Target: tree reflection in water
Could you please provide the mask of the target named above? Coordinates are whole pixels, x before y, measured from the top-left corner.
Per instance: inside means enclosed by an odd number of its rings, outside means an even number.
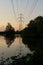
[[[23,65],[28,63],[29,59],[30,58],[32,54],[27,54],[25,57],[25,55],[21,57],[18,56],[20,55],[12,56],[13,57],[8,57],[8,58],[3,60],[0,64],[1,65],[7,65],[5,64],[10,65],[19,65],[17,64],[22,65]],[[15,36],[4,36],[5,40],[6,40],[6,44],[7,44],[9,48],[11,45],[14,41],[15,40]]]
[[[43,60],[43,38],[37,38],[39,37],[35,38],[33,38],[29,37],[31,38],[27,37],[22,37],[22,40],[24,44],[28,46],[28,49],[29,47],[31,51],[35,51],[34,52],[33,54],[28,54],[25,56],[20,57],[22,58],[18,58],[18,54],[17,56],[13,56],[9,58],[8,58],[2,62],[3,65],[7,65],[5,64],[10,65],[19,65],[17,64],[22,65],[30,65],[42,63],[43,62],[42,58]],[[15,36],[11,36],[13,37],[5,37],[6,43],[8,46],[9,48],[10,46],[13,42],[15,38]],[[0,65],[1,65],[1,64],[0,63]]]
[[[4,37],[6,41],[7,47],[10,47],[13,42],[14,42],[15,38],[14,34],[13,36],[4,36]]]

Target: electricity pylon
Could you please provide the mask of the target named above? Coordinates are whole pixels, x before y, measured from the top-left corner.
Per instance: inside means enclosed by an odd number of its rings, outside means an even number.
[[[22,25],[23,21],[23,16],[20,12],[19,21],[19,30],[20,32],[23,28],[23,23]]]

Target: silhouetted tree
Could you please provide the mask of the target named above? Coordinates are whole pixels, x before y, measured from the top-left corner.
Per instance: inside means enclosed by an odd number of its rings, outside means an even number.
[[[5,35],[6,37],[10,37],[14,36],[15,32],[15,30],[9,22],[7,26],[6,25]]]
[[[15,31],[11,24],[9,22],[7,26],[6,25],[6,30],[4,31]]]
[[[43,36],[43,17],[41,16],[36,17],[33,21],[32,19],[30,22],[24,30],[22,30],[22,35],[25,36],[34,36],[32,37],[38,36],[36,37],[41,36]]]
[[[31,50],[35,51],[34,52],[30,59],[31,60],[29,60],[27,65],[34,65],[43,64],[43,17],[41,16],[36,17],[32,22],[32,19],[28,25],[28,27],[24,29],[22,35],[23,33],[22,38],[22,40],[24,44],[28,46],[30,49]],[[25,33],[25,34],[24,35],[24,33]]]

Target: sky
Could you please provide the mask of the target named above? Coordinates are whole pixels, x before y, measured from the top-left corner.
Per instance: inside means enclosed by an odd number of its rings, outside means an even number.
[[[11,23],[11,24],[15,28],[15,30],[18,30],[19,29],[19,24],[20,24],[20,18],[19,18],[21,13],[22,14],[21,18],[22,16],[23,22],[22,22],[22,26],[23,28],[26,26],[26,24],[28,24],[31,19],[34,19],[35,17],[37,17],[37,16],[43,16],[43,0],[38,0],[38,1],[35,0],[12,0],[12,2],[11,2],[11,0],[0,0],[0,30],[4,30],[8,22]],[[12,2],[13,2],[13,5],[12,5]],[[34,2],[34,3],[33,3]],[[36,2],[37,2],[37,3]],[[35,5],[36,4],[36,5]],[[15,11],[15,12],[14,12]]]

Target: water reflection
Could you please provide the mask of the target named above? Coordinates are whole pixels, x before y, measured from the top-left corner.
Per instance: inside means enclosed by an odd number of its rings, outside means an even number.
[[[3,57],[6,58],[14,56],[17,56],[18,58],[24,56],[26,56],[28,53],[29,55],[33,53],[34,52],[30,51],[30,49],[25,45],[24,44],[22,41],[22,37],[21,39],[20,34],[19,36],[17,35],[13,36],[12,37],[10,36],[11,37],[4,36],[0,37],[0,58],[3,52],[4,53]],[[7,46],[6,47],[6,45],[7,45]]]
[[[3,54],[3,57],[0,55],[2,60],[4,58],[5,61],[4,63],[12,64],[12,65],[14,64],[17,65],[18,63],[23,65],[25,64],[28,65],[28,64],[31,65],[32,62],[34,65],[35,63],[39,63],[39,61],[42,62],[42,59],[43,57],[42,56],[43,56],[43,38],[39,38],[39,37],[35,38],[34,37],[32,38],[32,37],[29,38],[29,37],[22,37],[20,35],[15,35],[15,36],[4,36],[4,38],[0,40],[5,40],[4,43],[6,43],[3,45],[4,46],[4,48],[2,48],[3,50],[0,50],[3,51],[4,54]],[[11,62],[13,62],[11,63]],[[3,43],[3,42],[2,42]],[[1,44],[0,45],[1,45]],[[6,45],[7,45],[7,46]],[[6,58],[5,58],[6,57]],[[9,63],[10,62],[10,63]],[[15,63],[16,63],[16,64]]]
[[[2,42],[0,44],[1,47],[0,47],[0,53],[2,53],[3,52],[4,53],[3,56],[1,56],[2,54],[0,54],[1,58],[3,58],[4,57],[5,62],[4,63],[6,63],[7,62],[9,64],[10,61],[10,64],[12,64],[12,65],[14,64],[17,65],[18,63],[24,65],[24,64],[27,64],[27,65],[29,64],[29,65],[31,65],[32,62],[34,64],[34,62],[37,63],[40,61],[41,62],[42,60],[39,60],[43,58],[42,56],[43,56],[43,38],[29,38],[29,37],[22,37],[19,35],[12,36],[12,37],[10,36],[10,37],[5,36],[1,38],[0,36],[0,41]],[[6,44],[7,44],[7,47]],[[5,57],[7,57],[5,58]],[[39,59],[39,58],[41,58]],[[11,63],[11,62],[13,62]],[[4,46],[4,47],[3,47]],[[9,47],[9,48],[8,48]],[[34,61],[35,60],[35,61]],[[36,61],[37,61],[37,62]],[[16,64],[15,63],[16,63]]]
[[[15,38],[15,36],[10,37],[12,36],[6,37],[5,35],[4,38],[6,41],[7,47],[10,47],[13,42],[14,42]]]

